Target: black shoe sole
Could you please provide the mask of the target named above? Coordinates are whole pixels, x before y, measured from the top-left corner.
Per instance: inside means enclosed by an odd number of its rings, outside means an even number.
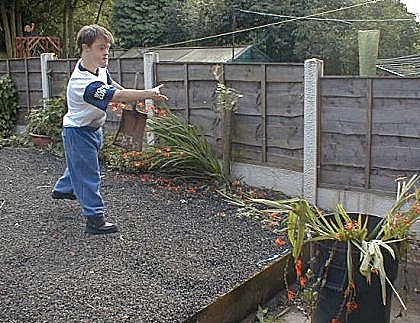
[[[77,200],[77,197],[72,193],[63,193],[55,191],[53,191],[52,194],[52,198],[55,199],[62,199],[73,200]]]
[[[87,225],[85,231],[85,233],[94,234],[96,235],[101,234],[108,234],[115,233],[119,231],[118,227],[115,225],[108,227],[110,228],[104,229],[98,228]]]

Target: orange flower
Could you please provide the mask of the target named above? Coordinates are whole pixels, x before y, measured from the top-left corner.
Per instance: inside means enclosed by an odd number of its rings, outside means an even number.
[[[170,153],[165,153],[164,156],[168,158],[170,157]]]
[[[275,241],[276,245],[278,245],[280,247],[285,245],[286,243],[283,239],[279,238],[278,237]]]
[[[356,229],[360,229],[360,225],[359,225],[358,221],[354,220],[353,221],[353,228]]]
[[[160,149],[156,149],[155,152],[158,153],[162,153],[162,150]]]
[[[303,263],[301,259],[299,258],[296,263],[295,267],[296,273],[298,278],[302,277],[303,265]]]
[[[279,214],[278,212],[274,212],[270,214],[270,218],[273,220],[277,219],[277,218]]]
[[[300,285],[303,289],[305,287],[307,283],[307,279],[303,276],[301,276],[299,280],[300,284]]]
[[[288,292],[288,299],[291,303],[293,301],[295,297],[295,293],[294,291],[289,289]]]
[[[412,207],[412,211],[413,210],[415,214],[420,214],[420,202],[416,202]]]
[[[168,152],[169,152],[173,149],[170,147],[166,147],[165,151],[166,150]]]
[[[136,166],[137,168],[142,167],[142,163],[139,161],[135,161],[134,164],[135,168]]]
[[[344,226],[346,230],[351,230],[353,227],[353,222],[350,221],[346,223],[345,224]]]
[[[348,284],[348,285],[344,292],[344,294],[347,298],[353,296],[351,295],[355,294],[356,286],[354,282],[350,284]]]
[[[349,314],[353,312],[358,309],[358,304],[352,301],[348,301],[346,304],[347,312]]]

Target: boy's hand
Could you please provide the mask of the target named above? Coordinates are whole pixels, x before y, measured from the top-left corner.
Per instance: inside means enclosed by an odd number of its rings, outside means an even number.
[[[152,92],[154,92],[153,98],[151,99],[164,100],[168,100],[168,97],[160,93],[160,90],[163,86],[163,84],[161,84],[151,89]]]

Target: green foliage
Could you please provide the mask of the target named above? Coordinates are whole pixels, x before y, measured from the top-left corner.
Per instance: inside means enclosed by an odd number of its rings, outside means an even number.
[[[358,65],[358,30],[380,30],[379,57],[384,58],[397,57],[416,53],[416,45],[420,43],[420,24],[416,22],[413,14],[407,13],[405,5],[396,0],[385,0],[374,4],[368,5],[322,16],[323,18],[352,19],[366,20],[371,19],[384,19],[407,18],[411,21],[387,22],[353,22],[349,24],[333,21],[309,21],[301,22],[295,32],[296,44],[294,48],[295,55],[301,61],[308,58],[317,57],[325,60],[325,74],[342,74],[357,75],[359,70]],[[335,0],[327,2],[321,1],[305,13],[312,14],[354,4],[356,1],[346,1]]]
[[[415,174],[407,181],[402,178],[398,185],[396,200],[391,208],[385,213],[383,217],[372,231],[368,232],[367,226],[368,218],[360,215],[355,219],[348,214],[342,205],[338,204],[333,214],[327,215],[304,199],[298,199],[283,201],[274,201],[263,199],[256,199],[252,201],[269,206],[280,212],[288,211],[288,236],[293,249],[292,254],[296,264],[302,261],[303,246],[306,241],[334,240],[347,243],[347,255],[348,291],[354,288],[352,248],[356,248],[360,250],[361,255],[359,271],[370,282],[372,273],[378,273],[381,282],[382,300],[385,306],[385,290],[387,281],[405,309],[405,305],[392,284],[388,279],[384,267],[382,250],[386,250],[395,260],[395,254],[392,246],[408,238],[412,225],[420,220],[420,188],[415,187],[420,180],[420,175]],[[300,268],[296,275],[300,276],[302,272]]]
[[[233,88],[228,87],[224,84],[223,79],[224,78],[223,71],[220,65],[218,65],[213,68],[213,74],[218,83],[217,84],[216,92],[217,94],[218,112],[229,111],[236,112],[238,108],[238,100],[244,96]]]
[[[31,143],[26,135],[14,134],[7,138],[0,138],[0,148],[7,147],[30,147]]]
[[[114,1],[112,21],[114,30],[116,37],[125,48],[130,48],[136,46],[145,47],[162,43],[165,37],[165,30],[169,30],[172,26],[166,25],[167,19],[166,10],[169,0],[154,1],[154,0],[118,0]]]
[[[225,182],[227,181],[218,160],[205,139],[202,133],[196,128],[184,122],[171,113],[164,113],[157,117],[147,119],[147,126],[157,139],[156,143],[152,146],[145,146],[142,152],[130,151],[117,147],[112,146],[111,141],[109,137],[105,140],[105,144],[102,150],[102,157],[112,168],[130,172],[163,171],[168,173],[183,174],[188,174],[188,176],[210,178]]]
[[[226,177],[223,173],[218,160],[205,139],[204,135],[195,127],[184,122],[171,113],[167,113],[169,115],[160,117],[148,119],[148,126],[151,132],[157,136],[158,140],[158,146],[151,149],[144,150],[146,154],[156,152],[160,148],[159,154],[154,154],[150,156],[150,169],[176,169],[185,172],[194,172],[198,175],[203,175],[216,178],[223,181]],[[167,158],[162,158],[162,153]]]
[[[0,138],[6,138],[12,135],[16,120],[16,116],[19,108],[18,101],[18,96],[16,88],[10,76],[7,75],[0,78]]]
[[[104,137],[104,141],[103,146],[101,150],[100,155],[101,160],[107,163],[108,167],[114,170],[124,172],[130,173],[131,172],[135,172],[136,168],[134,167],[133,163],[129,161],[124,157],[129,151],[113,144],[115,133],[106,133]]]
[[[44,107],[36,108],[31,110],[28,117],[28,132],[40,135],[45,135],[50,137],[57,142],[61,141],[62,123],[63,117],[67,110],[66,100],[64,96],[53,98],[46,101]]]

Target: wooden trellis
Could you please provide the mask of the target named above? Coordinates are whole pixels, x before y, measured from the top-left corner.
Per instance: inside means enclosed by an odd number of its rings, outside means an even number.
[[[48,53],[54,53],[59,57],[61,49],[60,43],[60,39],[57,37],[43,37],[35,36],[33,37],[16,37],[16,57],[19,58],[39,56],[42,53],[50,52]]]

